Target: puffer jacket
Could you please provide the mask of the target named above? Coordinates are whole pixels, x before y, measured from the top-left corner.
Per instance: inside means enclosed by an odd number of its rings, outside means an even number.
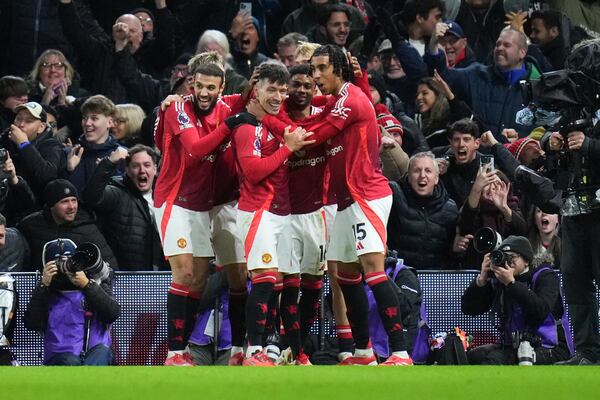
[[[393,203],[387,227],[389,248],[398,251],[398,257],[404,259],[404,264],[419,269],[440,269],[448,266],[458,213],[457,207],[454,201],[450,199],[443,185],[437,184],[431,197],[419,197],[405,180],[401,183],[393,182],[389,183],[393,193]]]
[[[146,200],[128,178],[112,177],[116,167],[109,159],[104,159],[98,165],[92,177],[82,195],[84,202],[98,214],[102,222],[101,229],[114,253],[122,270],[153,270],[153,265],[163,270],[167,266],[165,262],[153,215]]]
[[[17,224],[17,229],[21,232],[28,242],[31,252],[32,263],[33,267],[30,271],[43,271],[42,259],[43,247],[47,242],[60,238],[70,239],[78,246],[83,243],[90,242],[96,244],[99,248],[101,253],[102,259],[109,263],[110,267],[117,271],[118,267],[117,261],[105,238],[97,227],[95,215],[84,209],[80,206],[74,221],[70,223],[59,225],[55,222],[48,207],[46,207],[42,210],[29,215]]]

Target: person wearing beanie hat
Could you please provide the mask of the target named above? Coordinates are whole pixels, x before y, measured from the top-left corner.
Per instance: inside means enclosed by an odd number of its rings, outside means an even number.
[[[118,269],[118,263],[106,240],[95,223],[95,216],[79,206],[79,195],[75,186],[67,180],[57,179],[48,183],[43,192],[45,201],[43,210],[28,215],[16,225],[27,241],[31,250],[32,266],[40,272],[43,268],[43,248],[46,243],[60,236],[71,240],[77,245],[86,242],[92,242],[100,248],[103,259],[114,269]]]
[[[258,20],[246,12],[240,11],[232,21],[229,32],[231,53],[233,57],[235,70],[247,79],[249,79],[255,67],[268,60],[268,57],[259,52],[259,46],[261,39],[261,28]]]
[[[110,333],[111,325],[120,315],[120,307],[112,293],[112,270],[104,265],[105,274],[89,276],[83,271],[72,272],[65,268],[77,251],[77,244],[68,237],[60,237],[44,242],[41,260],[43,264],[42,278],[32,293],[23,318],[23,322],[28,330],[37,331],[43,335],[44,365],[78,366],[82,365],[95,366],[107,366],[112,364],[113,355],[111,348],[112,341]]]
[[[484,314],[491,310],[495,314],[504,316],[500,321],[501,337],[499,343],[487,344],[472,349],[467,354],[470,364],[514,365],[528,359],[533,359],[533,363],[542,365],[549,364],[568,359],[570,355],[569,347],[561,320],[564,315],[558,275],[547,265],[534,263],[533,250],[527,238],[520,236],[509,236],[496,248],[507,256],[507,260],[501,265],[494,265],[489,253],[484,256],[480,273],[471,283],[462,296],[461,303],[461,312],[472,316]]]
[[[544,152],[541,148],[539,141],[536,140],[529,137],[524,137],[513,142],[504,144],[504,145],[519,162],[526,166],[531,167],[535,166],[540,158],[544,156]]]

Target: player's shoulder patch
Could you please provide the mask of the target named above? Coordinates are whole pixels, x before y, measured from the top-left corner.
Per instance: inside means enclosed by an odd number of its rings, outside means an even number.
[[[193,127],[191,120],[185,109],[185,107],[184,103],[180,102],[176,102],[175,104],[175,108],[177,121],[179,125],[179,129],[182,130],[187,129]]]

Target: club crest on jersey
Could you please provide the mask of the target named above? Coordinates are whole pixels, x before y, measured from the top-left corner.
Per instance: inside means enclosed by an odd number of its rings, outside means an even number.
[[[187,241],[183,238],[181,238],[177,240],[177,245],[178,247],[183,249],[184,248],[187,246]]]
[[[264,253],[262,256],[262,262],[267,264],[271,262],[272,261],[272,257],[271,254],[267,253]]]
[[[185,111],[181,110],[178,113],[177,120],[180,126],[180,129],[185,129],[190,128],[192,127],[189,116],[187,115]]]

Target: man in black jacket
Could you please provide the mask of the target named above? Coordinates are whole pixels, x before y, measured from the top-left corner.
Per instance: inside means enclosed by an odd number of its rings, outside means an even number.
[[[569,50],[561,31],[561,12],[554,10],[539,10],[532,13],[530,18],[531,22],[531,32],[529,36],[532,42],[540,46],[540,50],[552,65],[555,70],[563,69]]]
[[[507,257],[500,262],[489,254],[485,255],[480,274],[476,277],[463,294],[461,301],[461,309],[463,313],[473,316],[483,314],[491,309],[500,315],[501,325],[501,343],[478,346],[468,353],[470,364],[515,364],[523,358],[533,358],[536,364],[549,364],[569,358],[569,352],[564,331],[560,321],[564,314],[558,277],[554,271],[543,264],[533,263],[533,250],[528,240],[521,236],[510,236],[501,243],[499,250]]]
[[[120,265],[122,270],[148,270],[169,269],[165,262],[159,237],[154,220],[154,215],[149,207],[149,203],[152,199],[152,187],[157,171],[158,154],[151,148],[143,145],[136,145],[128,151],[123,148],[118,148],[100,162],[82,195],[84,203],[100,215],[103,223],[101,228]],[[125,177],[111,177],[118,164],[124,160],[126,165]]]
[[[103,259],[107,261],[112,269],[118,269],[117,261],[111,249],[95,223],[95,219],[92,214],[78,207],[78,194],[76,188],[69,182],[63,179],[57,179],[47,184],[45,191],[45,197],[46,201],[44,209],[25,217],[17,226],[27,240],[31,250],[33,265],[32,271],[42,271],[42,251],[46,242],[59,238],[68,238],[78,245],[85,242],[92,242],[99,247]]]
[[[409,161],[408,176],[407,182],[389,182],[393,192],[393,203],[387,227],[388,231],[388,244],[389,248],[398,252],[398,256],[404,259],[404,264],[419,269],[433,268],[438,269],[447,266],[451,254],[452,242],[455,233],[458,210],[456,204],[448,195],[443,185],[439,183],[439,169],[432,152],[424,152],[413,155]]]
[[[28,304],[24,317],[26,329],[44,332],[44,365],[65,365],[74,366],[85,365],[102,366],[111,365],[113,357],[110,347],[112,342],[110,333],[111,325],[120,315],[120,307],[112,294],[112,271],[100,257],[94,261],[98,267],[91,270],[73,272],[63,267],[78,256],[76,244],[68,239],[56,239],[45,244],[41,261],[44,265],[42,278],[34,290]],[[86,248],[86,255],[91,250],[90,243],[82,245]]]
[[[9,149],[16,170],[16,174],[22,177],[28,183],[42,205],[43,193],[46,184],[52,180],[56,179],[61,169],[65,167],[66,158],[61,143],[53,137],[52,129],[47,123],[47,115],[40,104],[33,102],[29,102],[15,107],[16,116],[14,122],[10,127],[8,138],[10,142],[4,144]]]

